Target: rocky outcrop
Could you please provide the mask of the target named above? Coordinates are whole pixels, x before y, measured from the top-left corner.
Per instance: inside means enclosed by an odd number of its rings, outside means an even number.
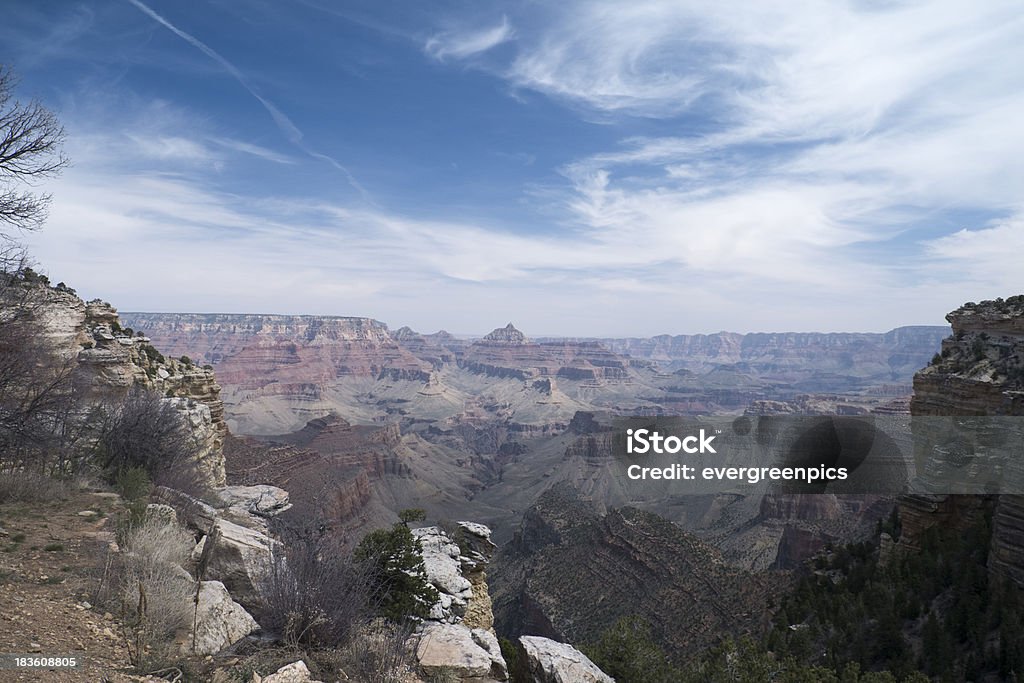
[[[505,344],[518,345],[527,343],[525,335],[521,332],[510,322],[503,328],[497,328],[483,337],[483,342],[490,344]]]
[[[277,515],[291,508],[288,492],[278,487],[266,484],[246,486],[238,485],[227,486],[218,491],[218,497],[230,508],[234,508],[238,512],[242,512],[260,517],[268,517]]]
[[[954,334],[943,340],[941,350],[929,365],[915,375],[911,413],[915,416],[1024,416],[1024,295],[969,304],[946,315]],[[987,510],[994,506],[989,566],[994,575],[1007,577],[1024,586],[1024,497],[1013,495],[994,496],[918,494],[903,497],[899,503],[903,531],[898,547],[916,549],[924,532],[937,525],[954,529],[967,528],[980,522]],[[927,470],[929,458],[935,457],[934,451],[915,455]]]
[[[521,636],[519,640],[529,674],[533,683],[614,683],[614,679],[605,674],[587,657],[571,646],[542,637],[530,636]]]
[[[720,640],[726,633],[737,636],[756,632],[766,615],[762,595],[783,588],[786,578],[774,573],[753,574],[727,566],[717,551],[661,517],[632,508],[620,508],[602,516],[570,486],[561,483],[546,491],[526,514],[513,542],[502,548],[491,575],[495,614],[504,635],[531,634],[569,642],[591,642],[623,616],[642,613],[662,639],[666,650],[681,654],[698,651]]]
[[[490,529],[483,525],[469,522],[458,522],[450,532],[437,527],[425,527],[412,530],[420,545],[427,579],[438,591],[440,600],[432,607],[430,619],[447,623],[462,623],[471,628],[493,629],[493,617],[486,579],[486,567],[496,547],[490,539]]]
[[[234,518],[238,521],[229,521],[225,516],[231,512],[231,508],[221,511],[184,493],[163,487],[154,490],[154,497],[163,503],[173,507],[184,524],[200,537],[192,553],[192,561],[198,561],[212,533],[215,539],[204,577],[221,582],[238,602],[250,609],[261,605],[260,586],[279,544],[265,533],[266,526],[257,519],[244,516]],[[250,525],[244,527],[239,521]]]
[[[320,683],[322,682],[313,680],[310,672],[304,661],[300,660],[284,666],[274,673],[264,677],[260,677],[254,673],[253,683]]]
[[[915,375],[911,411],[914,416],[943,415],[978,416],[991,415],[1024,415],[1024,301],[1023,296],[1008,299],[967,304],[946,316],[953,328],[953,335],[943,340],[941,350],[934,361]]]
[[[415,636],[418,667],[429,677],[442,674],[454,675],[458,681],[481,683],[507,680],[508,673],[493,627],[493,617],[485,570],[495,548],[490,539],[491,533],[487,526],[470,522],[457,522],[449,528],[427,527],[412,530],[421,550],[427,580],[437,589],[439,597],[430,614]]]
[[[261,605],[260,588],[265,573],[273,560],[275,541],[261,531],[248,528],[218,517],[213,525],[216,541],[207,571],[207,576],[222,582],[239,602],[250,608]],[[199,556],[210,536],[204,536],[197,545],[194,556]]]
[[[138,335],[122,326],[117,311],[109,304],[99,300],[85,302],[66,289],[40,287],[41,302],[36,312],[42,338],[51,345],[59,357],[73,364],[72,380],[82,399],[84,415],[91,404],[109,406],[125,398],[133,387],[143,387],[161,395],[183,414],[196,446],[198,468],[211,486],[223,486],[225,479],[222,448],[227,431],[219,386],[211,369],[197,366],[185,358],[177,359],[165,357],[147,337]]]

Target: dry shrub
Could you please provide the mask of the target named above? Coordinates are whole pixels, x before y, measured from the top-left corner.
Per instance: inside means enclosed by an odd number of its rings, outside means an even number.
[[[0,471],[0,504],[10,502],[26,502],[31,503],[52,501],[64,498],[68,493],[68,487],[66,482],[47,476],[43,473],[24,470]]]
[[[351,637],[345,645],[337,650],[337,666],[348,675],[350,679],[370,683],[396,683],[407,679],[408,663],[412,659],[408,644],[408,640],[415,626],[410,622],[398,624],[382,619],[375,619],[362,625],[352,633]]]
[[[363,568],[352,563],[339,548],[326,523],[317,520],[291,526],[277,519],[274,531],[284,544],[274,548],[274,554],[260,585],[264,606],[257,618],[264,629],[279,636],[285,644],[295,648],[302,646],[333,647],[347,641],[353,629],[367,619],[372,607],[368,603],[372,584]]]
[[[133,664],[141,671],[168,663],[172,658],[175,647],[173,640],[175,632],[190,625],[193,608],[194,581],[182,567],[194,545],[194,538],[177,523],[155,516],[146,516],[141,523],[131,527],[123,535],[121,561],[116,582],[121,614]]]
[[[197,462],[200,452],[185,417],[172,401],[163,398],[156,392],[136,385],[121,402],[98,414],[99,432],[95,446],[95,462],[108,473],[108,478],[114,481],[126,470],[140,469],[145,471],[154,484],[181,491],[202,500],[211,496],[206,479]]]

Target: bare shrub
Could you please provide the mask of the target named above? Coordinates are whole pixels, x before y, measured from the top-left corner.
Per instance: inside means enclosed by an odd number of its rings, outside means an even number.
[[[197,452],[184,417],[171,401],[165,400],[158,393],[136,385],[121,403],[102,415],[99,433],[95,446],[96,461],[115,479],[122,471],[137,468],[145,470],[156,485],[163,485],[193,494],[203,481],[196,467]]]
[[[399,624],[382,619],[376,619],[363,625],[353,633],[351,638],[337,653],[338,666],[353,680],[364,681],[368,683],[395,683],[406,680],[408,665],[412,658],[407,643],[415,627],[411,622]]]
[[[59,452],[65,435],[65,421],[73,405],[72,361],[59,355],[44,333],[38,319],[47,299],[47,287],[19,255],[0,248],[0,470],[27,469],[49,473],[54,470],[54,453]]]
[[[194,544],[192,536],[178,524],[157,516],[146,516],[140,524],[131,528],[124,534],[117,590],[124,629],[132,662],[139,671],[167,664],[172,657],[175,646],[173,639],[175,632],[188,626],[191,622],[194,581],[181,566],[186,560]]]
[[[279,521],[274,531],[284,544],[273,549],[273,556],[261,583],[260,590],[264,605],[258,620],[265,629],[280,636],[287,645],[296,648],[303,646],[336,646],[349,640],[355,628],[367,620],[371,607],[368,603],[372,583],[362,568],[352,563],[332,539],[326,524],[314,521],[305,524],[289,526]]]
[[[68,485],[64,482],[35,471],[17,470],[3,473],[0,477],[0,504],[10,502],[45,502],[64,498],[68,492]]]

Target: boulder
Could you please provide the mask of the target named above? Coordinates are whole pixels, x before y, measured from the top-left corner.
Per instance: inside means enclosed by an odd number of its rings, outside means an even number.
[[[507,680],[506,666],[501,654],[496,637],[490,632],[478,629],[470,629],[460,624],[428,622],[422,626],[416,650],[417,663],[426,675],[454,674],[459,681],[478,683]]]
[[[168,524],[176,525],[178,522],[177,515],[173,507],[169,505],[157,503],[151,503],[146,505],[146,517],[160,519],[164,521]]]
[[[262,517],[273,516],[288,510],[291,506],[288,492],[278,487],[269,485],[256,485],[252,486],[226,486],[218,492],[219,497],[229,507],[239,507],[251,514]]]
[[[473,522],[461,521],[457,523],[458,542],[463,554],[460,561],[464,569],[471,571],[484,568],[493,555],[497,547],[491,539],[491,529],[485,525]]]
[[[253,681],[259,683],[321,683],[318,681],[314,681],[304,661],[298,660],[279,669],[274,673],[262,678],[254,674]]]
[[[153,489],[152,498],[173,508],[184,525],[202,533],[206,533],[218,515],[217,510],[208,504],[183,492],[163,486],[159,486]]]
[[[203,581],[200,586],[198,608],[196,615],[195,644],[195,651],[200,654],[214,654],[252,633],[259,628],[258,624],[241,605],[234,601],[223,584],[218,581]],[[191,641],[187,645],[191,649]]]
[[[154,497],[176,509],[179,518],[190,528],[205,535],[213,527],[218,538],[203,578],[222,582],[241,605],[251,608],[260,604],[258,589],[264,574],[272,561],[272,553],[279,544],[260,529],[254,529],[223,518],[217,509],[182,492],[158,486],[154,492]],[[196,563],[207,540],[205,536],[192,552],[191,561]],[[244,518],[255,519],[252,515],[244,513]]]
[[[223,583],[238,602],[251,608],[260,604],[259,588],[265,573],[271,565],[275,546],[280,545],[266,535],[223,519],[217,519],[215,523],[217,538],[205,576]],[[203,544],[208,543],[209,539],[204,539]]]
[[[605,674],[588,658],[570,645],[545,638],[533,636],[523,636],[518,638],[525,656],[525,661],[532,683],[614,683],[614,679]]]

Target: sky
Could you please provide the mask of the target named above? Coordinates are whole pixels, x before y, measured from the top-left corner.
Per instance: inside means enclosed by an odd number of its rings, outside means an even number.
[[[512,321],[528,335],[627,336],[734,331],[882,331],[907,324],[944,324],[944,315],[964,302],[1024,293],[1024,13],[1017,2],[763,1],[661,0],[494,3],[295,0],[24,0],[0,0],[0,61],[17,71],[20,99],[37,98],[58,114],[66,129],[70,168],[40,189],[54,195],[45,229],[22,237],[43,270],[88,298],[103,298],[124,311],[294,313],[369,316],[396,327],[478,334]]]

